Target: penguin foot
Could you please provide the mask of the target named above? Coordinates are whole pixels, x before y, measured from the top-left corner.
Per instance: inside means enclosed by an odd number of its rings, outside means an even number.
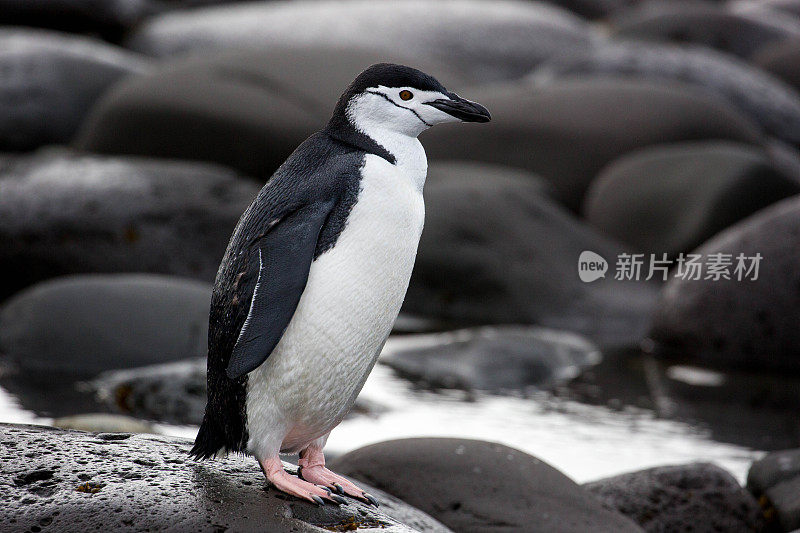
[[[332,503],[338,505],[347,501],[340,496],[333,494],[329,488],[316,485],[312,483],[291,475],[285,471],[278,456],[263,461],[259,460],[259,463],[266,477],[271,484],[279,490],[285,493],[308,501],[320,506],[328,503]]]
[[[298,475],[304,480],[314,484],[328,488],[336,493],[350,496],[377,507],[379,506],[378,501],[372,496],[347,479],[327,469],[324,465],[304,466],[301,465]]]

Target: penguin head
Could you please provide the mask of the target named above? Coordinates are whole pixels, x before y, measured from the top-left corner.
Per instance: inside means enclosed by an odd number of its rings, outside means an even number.
[[[413,68],[396,64],[383,63],[370,66],[356,78],[341,97],[334,112],[333,121],[344,120],[357,129],[365,133],[376,130],[387,130],[415,137],[426,129],[437,124],[452,122],[488,122],[491,118],[487,109],[479,104],[467,100],[449,91],[433,77]]]

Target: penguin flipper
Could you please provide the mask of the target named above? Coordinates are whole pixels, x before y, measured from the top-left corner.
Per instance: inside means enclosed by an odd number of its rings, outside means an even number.
[[[226,370],[227,376],[233,380],[250,372],[262,364],[275,348],[291,320],[305,288],[320,232],[335,203],[331,200],[306,205],[272,225],[267,233],[257,241],[258,253],[251,256],[258,259],[258,276],[252,296],[249,311],[238,337]]]

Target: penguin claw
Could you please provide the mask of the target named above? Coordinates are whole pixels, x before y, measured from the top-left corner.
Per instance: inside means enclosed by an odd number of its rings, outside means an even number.
[[[338,483],[333,483],[333,486],[336,492],[340,495],[344,495],[345,493],[345,491],[343,487]]]
[[[311,494],[310,496],[313,501],[319,506],[324,506],[325,504],[324,500],[319,496],[317,495]]]
[[[375,507],[379,507],[379,504],[376,498],[369,494],[363,491],[362,496],[362,497]]]

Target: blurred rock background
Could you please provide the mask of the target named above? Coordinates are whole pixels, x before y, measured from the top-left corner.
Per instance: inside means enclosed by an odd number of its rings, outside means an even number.
[[[152,432],[192,437],[203,412],[208,301],[216,269],[236,220],[275,169],[305,137],[324,125],[340,93],[362,69],[377,61],[403,62],[433,74],[450,89],[491,109],[493,122],[479,127],[441,127],[420,136],[430,162],[426,192],[426,223],[408,296],[388,347],[351,416],[330,440],[340,469],[400,499],[384,516],[356,507],[314,513],[303,503],[270,498],[268,507],[289,517],[271,527],[304,531],[391,528],[402,531],[791,531],[800,528],[800,326],[800,0],[410,0],[403,2],[352,0],[0,0],[0,422],[32,422],[101,433],[96,437],[9,425],[2,428],[3,486],[11,502],[0,513],[0,530],[84,531],[75,508],[90,497],[101,516],[132,494],[120,517],[91,524],[133,530],[137,506],[156,509],[147,528],[167,528],[182,506],[207,504],[207,514],[185,513],[185,527],[239,531],[253,526],[243,515],[263,499],[263,481],[238,469],[228,485],[224,462],[189,475],[190,461],[168,459],[184,444],[156,438],[136,446],[117,434]],[[682,259],[691,254],[761,255],[757,279],[681,279]],[[58,465],[56,448],[110,449],[118,446],[131,469],[102,468],[96,453]],[[610,264],[604,278],[585,283],[578,275],[578,258],[586,250],[601,255]],[[616,279],[618,257],[644,254],[640,280]],[[143,466],[160,472],[162,486],[137,493]],[[199,486],[196,500],[157,505],[158,498]],[[665,260],[668,275],[647,280],[650,256]]]

